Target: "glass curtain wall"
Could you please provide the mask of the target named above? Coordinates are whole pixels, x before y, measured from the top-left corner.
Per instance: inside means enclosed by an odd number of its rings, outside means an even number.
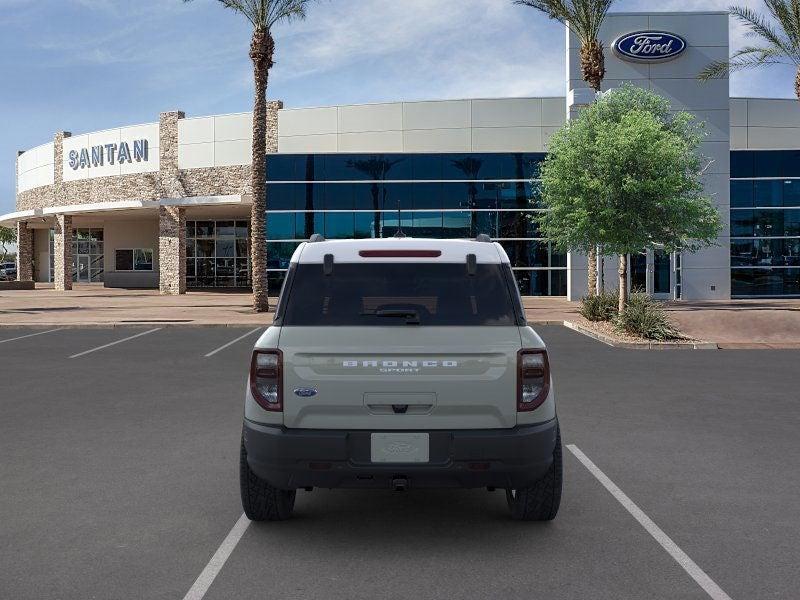
[[[469,154],[356,154],[272,155],[267,158],[268,187],[267,206],[268,271],[271,290],[279,289],[295,247],[316,232],[330,239],[392,237],[400,229],[408,236],[440,238],[472,238],[481,233],[486,233],[503,245],[509,256],[522,293],[526,295],[566,295],[566,255],[555,251],[542,237],[531,217],[539,209],[536,179],[539,166],[545,155],[541,153],[473,153]]]
[[[250,266],[250,229],[248,221],[238,220],[207,220],[205,221],[187,221],[186,243],[187,287],[193,288],[202,287],[251,287]]]
[[[731,277],[733,297],[800,296],[800,150],[778,151],[731,151]]]

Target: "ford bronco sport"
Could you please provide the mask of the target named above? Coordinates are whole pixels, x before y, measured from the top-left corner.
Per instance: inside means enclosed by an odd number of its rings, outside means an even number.
[[[547,351],[540,337],[528,326],[508,258],[502,247],[482,235],[476,241],[403,238],[327,241],[316,236],[295,250],[279,299],[274,322],[255,344],[246,393],[240,464],[241,497],[245,513],[252,520],[282,520],[291,516],[297,488],[405,488],[447,487],[505,489],[512,517],[521,520],[551,520],[559,510],[562,482],[562,449]]]

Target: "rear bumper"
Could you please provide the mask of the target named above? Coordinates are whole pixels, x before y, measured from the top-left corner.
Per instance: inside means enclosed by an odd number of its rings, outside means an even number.
[[[451,487],[472,488],[479,487],[518,488],[526,487],[543,476],[552,463],[558,428],[557,418],[541,424],[494,430],[430,430],[429,462],[422,464],[388,464],[371,462],[371,431],[301,430],[263,425],[245,421],[243,434],[248,463],[253,472],[274,486],[284,490],[306,487],[339,488],[389,488],[395,479],[405,479],[409,487]]]

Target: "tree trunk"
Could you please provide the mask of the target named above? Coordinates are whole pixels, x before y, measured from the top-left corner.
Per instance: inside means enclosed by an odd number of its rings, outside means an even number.
[[[251,261],[253,300],[253,307],[256,312],[264,312],[269,310],[265,221],[267,204],[266,194],[266,97],[269,70],[272,66],[272,59],[274,51],[274,42],[269,31],[256,29],[253,34],[250,50],[250,56],[253,63],[255,93],[253,115],[253,128],[251,182],[252,197],[251,216]]]
[[[587,279],[588,293],[587,295],[591,297],[596,295],[597,285],[597,255],[596,250],[593,246],[589,251],[587,258],[588,263],[587,267],[588,271]]]
[[[585,82],[596,92],[600,92],[602,83],[605,73],[603,48],[599,41],[592,40],[582,44],[580,51],[580,61],[582,76]],[[592,296],[596,295],[597,289],[597,255],[596,250],[593,246],[588,253],[588,274],[587,278],[588,292],[588,296]]]
[[[798,68],[795,80],[795,90],[796,96],[800,101],[800,68]]]
[[[602,246],[598,246],[597,267],[598,275],[598,286],[600,294],[605,292],[604,262],[603,250]]]
[[[624,255],[619,255],[619,264],[618,268],[619,278],[619,296],[618,313],[621,314],[626,306],[628,298],[627,277],[627,257]]]
[[[596,92],[601,91],[601,84],[605,75],[604,56],[602,44],[597,40],[591,40],[582,45],[580,51],[580,61],[582,76],[585,82]]]

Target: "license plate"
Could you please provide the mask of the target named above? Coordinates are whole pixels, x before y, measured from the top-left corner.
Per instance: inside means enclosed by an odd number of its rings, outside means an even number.
[[[371,438],[371,461],[378,463],[414,463],[429,462],[429,433],[372,433]]]

